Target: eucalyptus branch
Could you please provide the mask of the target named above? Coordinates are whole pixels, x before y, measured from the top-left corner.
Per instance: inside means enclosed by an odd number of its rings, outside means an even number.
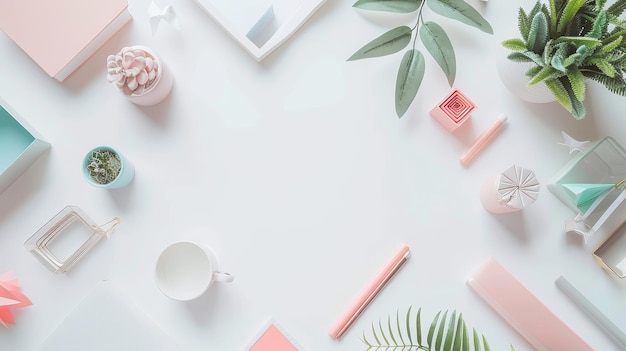
[[[384,56],[396,53],[406,48],[412,42],[411,46],[404,54],[398,72],[396,80],[395,106],[397,116],[401,117],[405,114],[415,97],[423,80],[425,68],[425,61],[423,55],[416,47],[418,35],[424,46],[440,67],[447,78],[448,82],[452,86],[456,76],[456,60],[451,42],[442,27],[434,22],[424,22],[423,12],[426,5],[433,12],[439,15],[453,19],[476,28],[486,33],[494,34],[490,24],[472,7],[463,0],[358,0],[353,6],[364,10],[381,11],[397,13],[409,13],[418,11],[415,25],[411,28],[407,26],[400,26],[390,30],[371,41],[356,52],[348,59],[350,61]]]

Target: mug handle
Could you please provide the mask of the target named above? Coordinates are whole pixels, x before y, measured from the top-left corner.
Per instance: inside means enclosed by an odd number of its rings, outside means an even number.
[[[214,281],[221,282],[231,282],[234,280],[234,276],[228,273],[220,272],[214,272],[213,277]]]

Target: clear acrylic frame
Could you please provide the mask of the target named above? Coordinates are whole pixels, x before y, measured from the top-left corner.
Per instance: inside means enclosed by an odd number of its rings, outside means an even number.
[[[593,255],[596,260],[601,267],[605,268],[619,278],[626,278],[626,221],[624,221],[618,228],[609,235],[607,239],[594,250]]]
[[[555,175],[547,186],[550,192],[576,213],[573,220],[566,221],[565,230],[575,232],[585,236],[597,232],[626,198],[626,192],[616,188],[603,194],[585,211],[577,207],[575,197],[565,189],[564,184],[617,184],[626,179],[626,150],[611,137],[605,137],[586,148],[572,159]]]
[[[116,217],[110,221],[100,226],[96,225],[78,206],[66,206],[57,214],[44,225],[23,244],[47,269],[56,274],[61,273],[66,273],[88,252],[119,223],[119,218]],[[74,236],[79,236],[80,246],[71,246],[65,257],[61,256],[62,252],[58,250],[57,244],[63,239],[64,235],[69,237],[70,233]],[[109,228],[102,227],[110,224]]]

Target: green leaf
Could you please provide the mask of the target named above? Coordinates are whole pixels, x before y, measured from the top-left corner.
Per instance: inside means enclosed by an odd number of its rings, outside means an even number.
[[[598,58],[596,59],[590,59],[589,62],[596,66],[599,69],[607,76],[612,78],[615,77],[615,76],[617,72],[615,68],[612,64],[607,61],[603,59]]]
[[[398,117],[402,117],[405,114],[413,100],[419,88],[423,78],[425,69],[425,62],[422,54],[418,49],[413,49],[408,51],[404,54],[397,76],[395,94],[395,106]]]
[[[363,9],[365,10],[380,11],[398,13],[409,13],[417,10],[421,4],[421,0],[359,0],[353,4],[353,7]]]
[[[374,326],[374,324],[372,321],[372,333],[377,345],[381,345],[381,343],[376,332],[376,330]]]
[[[408,335],[409,343],[411,343],[412,345],[413,342],[411,334],[410,323],[410,317],[412,306],[410,306],[407,312],[405,321],[407,334]]]
[[[463,323],[462,314],[459,314],[459,315],[454,336],[454,342],[453,346],[451,350],[454,351],[461,351],[463,348]]]
[[[530,31],[528,35],[527,42],[528,49],[538,54],[543,53],[546,43],[548,39],[548,23],[544,13],[539,11],[533,18],[531,24]]]
[[[381,320],[379,318],[379,329],[381,333],[383,339],[386,345],[387,344],[388,346],[389,342],[385,334],[384,329],[383,329]]]
[[[578,68],[575,68],[568,71],[567,77],[572,88],[572,90],[577,100],[584,101],[585,93],[585,78]]]
[[[493,34],[493,30],[490,24],[472,7],[463,0],[427,0],[428,7],[434,12],[438,14],[461,22],[477,28],[486,33]]]
[[[540,66],[532,66],[526,73],[525,71],[525,76],[529,78],[529,79],[533,77],[537,74],[544,68]]]
[[[421,306],[418,310],[416,320],[416,330],[417,344],[421,346],[422,342],[421,327]]]
[[[437,350],[441,350],[441,346],[442,344],[445,327],[445,323],[446,325],[448,311],[445,311],[440,322],[437,334],[435,343],[435,347]]]
[[[566,69],[563,64],[563,60],[560,56],[556,55],[554,56],[553,56],[551,61],[550,64],[552,67],[560,71],[565,73],[566,71]]]
[[[555,45],[556,44],[566,42],[570,42],[576,46],[580,46],[584,45],[589,48],[593,48],[598,46],[602,44],[602,43],[599,39],[587,37],[577,37],[567,36],[563,36],[554,40]]]
[[[582,6],[585,4],[586,0],[569,0],[566,5],[562,12],[562,13],[558,22],[557,29],[558,32],[563,32],[566,27],[570,21]]]
[[[530,30],[530,20],[527,15],[523,9],[524,8],[519,8],[518,13],[518,27],[522,38],[527,38]]]
[[[593,25],[592,30],[588,32],[588,33],[584,36],[598,39],[606,32],[608,23],[607,22],[607,16],[605,11],[601,11],[596,18]]]
[[[476,330],[473,327],[473,338],[474,350],[477,351],[482,351],[482,349],[480,339],[478,334]]]
[[[419,31],[420,37],[424,45],[427,50],[435,60],[447,77],[449,85],[452,86],[454,82],[456,73],[456,60],[454,50],[448,37],[442,27],[433,22],[426,22],[421,27]]]
[[[607,10],[608,13],[616,17],[620,17],[622,13],[626,10],[626,0],[618,0],[610,6]]]
[[[548,88],[552,93],[560,104],[568,111],[570,112],[572,111],[572,107],[568,92],[560,81],[556,79],[552,80],[544,82]]]
[[[448,326],[443,346],[443,351],[451,351],[452,344],[454,337],[455,328],[456,316],[456,310],[454,310],[452,315],[448,324]]]
[[[533,77],[529,80],[528,85],[528,86],[532,86],[542,81],[549,79],[553,79],[559,76],[559,75],[563,75],[563,73],[550,66],[545,66]]]
[[[502,46],[510,50],[514,51],[519,52],[527,50],[526,44],[525,44],[523,40],[516,38],[512,39],[509,39],[502,42]]]
[[[601,47],[595,54],[595,55],[600,56],[602,56],[609,53],[619,46],[623,39],[622,35],[615,40]]]
[[[626,96],[626,81],[622,78],[618,76],[611,78],[599,73],[588,74],[589,78],[594,80],[602,84],[611,92],[618,95],[622,96]]]
[[[406,344],[402,335],[401,328],[400,329],[399,311],[397,311],[396,314],[396,321],[397,329],[399,336],[401,344],[404,345]]]
[[[490,347],[486,339],[483,334],[482,338],[483,342],[483,344],[485,351],[490,351]]]
[[[433,338],[437,325],[438,320],[442,311],[439,311],[434,318],[430,325],[428,334],[427,339],[427,341],[428,347],[432,349],[434,345],[433,344],[432,342]]]
[[[536,63],[537,65],[541,66],[545,66],[545,64],[543,58],[539,55],[531,51],[526,51],[522,53],[520,53],[527,57],[532,61]]]
[[[470,346],[468,330],[466,323],[463,320],[463,347],[462,351],[470,351]],[[479,351],[481,350],[477,350],[475,351]]]
[[[412,29],[407,26],[401,26],[392,29],[371,41],[356,52],[347,60],[349,61],[377,57],[388,55],[398,52],[407,46],[410,41],[412,33]]]
[[[391,316],[388,316],[388,329],[390,336],[391,339],[394,345],[396,345],[398,344],[393,333],[393,332],[391,324]]]
[[[517,52],[515,52],[510,54],[506,57],[510,60],[516,62],[524,63],[525,62],[533,62],[533,60],[529,58],[525,55],[523,53]]]

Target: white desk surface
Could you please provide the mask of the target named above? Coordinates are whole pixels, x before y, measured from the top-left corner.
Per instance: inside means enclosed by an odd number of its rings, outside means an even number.
[[[559,145],[561,129],[580,140],[596,140],[609,135],[626,144],[622,99],[591,83],[588,87],[588,118],[577,122],[555,103],[540,105],[523,102],[504,89],[494,66],[501,41],[516,33],[517,6],[531,7],[533,1],[469,1],[493,24],[493,37],[425,10],[425,16],[445,26],[457,53],[458,72],[455,84],[478,105],[469,124],[452,136],[427,114],[450,90],[443,73],[426,53],[426,75],[413,105],[402,119],[396,118],[393,101],[396,73],[402,55],[346,63],[346,59],[362,45],[399,23],[412,23],[414,17],[367,14],[351,7],[353,1],[329,0],[293,37],[259,64],[190,0],[174,0],[181,30],[163,23],[152,37],[147,15],[149,0],[128,0],[134,20],[62,84],[49,77],[1,33],[0,95],[52,143],[52,148],[0,196],[0,272],[12,270],[35,305],[16,311],[17,325],[0,329],[0,350],[31,350],[37,347],[100,280],[112,280],[186,350],[241,350],[272,316],[307,350],[365,350],[359,338],[373,320],[420,305],[426,324],[439,309],[461,310],[468,324],[487,336],[493,350],[507,350],[510,342],[520,351],[531,346],[465,285],[466,278],[489,256],[494,256],[598,351],[616,350],[617,346],[555,287],[554,280],[561,274],[586,280],[616,316],[626,313],[626,285],[601,270],[578,240],[562,233],[562,220],[574,215],[544,187],[569,157],[567,148]],[[23,242],[67,204],[78,205],[99,223],[118,215],[123,220],[109,241],[103,241],[67,275],[51,275],[23,246]],[[221,268],[237,276],[233,284],[217,286],[200,299],[185,304],[168,299],[156,288],[153,271],[158,253],[170,243],[187,239],[201,241],[217,251]],[[168,101],[145,109],[131,104],[105,81],[105,58],[122,47],[139,44],[153,48],[174,72],[175,84]],[[537,202],[518,214],[494,215],[482,209],[478,190],[486,179],[514,163],[533,169],[543,185]],[[339,343],[326,335],[329,327],[402,242],[413,250],[409,261]],[[136,166],[136,178],[128,188],[111,191],[91,187],[81,178],[80,163],[85,151],[101,143],[119,148]],[[469,168],[461,166],[457,157],[502,112],[509,116],[508,126]]]

